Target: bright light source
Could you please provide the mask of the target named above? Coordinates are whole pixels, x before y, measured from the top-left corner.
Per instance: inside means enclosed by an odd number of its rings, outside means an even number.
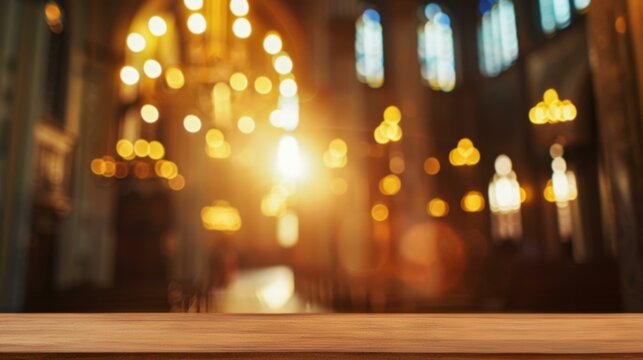
[[[153,35],[156,36],[160,36],[164,35],[167,31],[167,25],[164,19],[159,16],[153,16],[149,19],[148,24],[148,28]]]
[[[281,136],[278,146],[277,155],[277,168],[278,172],[283,178],[291,180],[297,179],[301,177],[303,173],[303,163],[300,155],[299,144],[295,137],[288,135]]]
[[[297,83],[292,79],[288,78],[281,81],[279,87],[281,95],[285,97],[293,97],[297,95],[298,89]]]
[[[165,76],[166,82],[168,86],[172,89],[179,89],[183,87],[185,83],[185,79],[183,74],[181,70],[177,68],[173,67],[166,70]]]
[[[184,4],[187,9],[195,11],[201,9],[203,6],[203,0],[183,0]]]
[[[230,80],[230,86],[233,90],[238,91],[242,91],[246,89],[248,85],[248,80],[246,76],[242,73],[238,72],[231,75]]]
[[[157,108],[153,105],[149,104],[146,104],[142,106],[140,111],[141,117],[146,123],[155,123],[159,118],[159,112]]]
[[[205,17],[199,13],[195,13],[190,15],[187,21],[187,25],[190,32],[197,35],[202,34],[206,31],[207,27],[207,23]]]
[[[293,212],[289,212],[284,215],[278,218],[277,227],[277,238],[280,246],[287,248],[294,247],[292,246],[296,245],[299,239],[299,220],[297,215]]]
[[[184,125],[185,130],[191,133],[196,133],[200,131],[201,127],[201,119],[194,115],[187,115],[184,119],[183,125]]]
[[[233,23],[233,32],[238,38],[245,39],[249,37],[251,35],[252,31],[252,26],[249,20],[245,18],[237,18]]]
[[[150,78],[155,79],[161,76],[162,72],[162,68],[161,64],[157,61],[153,59],[149,59],[145,61],[143,68],[143,73]]]
[[[274,60],[273,65],[276,71],[280,74],[284,75],[289,73],[292,72],[293,68],[293,63],[291,59],[288,55],[284,54],[282,54],[277,56]]]
[[[130,66],[125,66],[121,69],[120,76],[121,80],[124,84],[129,85],[133,85],[139,82],[140,77],[139,73],[134,67]]]
[[[282,50],[283,44],[282,40],[279,34],[275,32],[270,32],[272,33],[268,33],[264,39],[263,44],[264,50],[269,54],[274,55],[278,53]]]
[[[255,129],[255,122],[251,117],[247,116],[244,116],[238,119],[237,126],[239,130],[239,131],[245,134],[249,134],[253,132]]]
[[[249,12],[249,4],[247,0],[231,0],[230,3],[229,7],[231,12],[236,16],[246,16]]]
[[[127,45],[130,50],[136,53],[142,52],[145,49],[146,45],[146,41],[145,39],[141,34],[137,33],[132,33],[128,35],[127,40]]]
[[[272,89],[272,84],[271,80],[267,77],[263,76],[260,76],[255,80],[254,85],[255,91],[260,94],[265,95],[270,93]]]

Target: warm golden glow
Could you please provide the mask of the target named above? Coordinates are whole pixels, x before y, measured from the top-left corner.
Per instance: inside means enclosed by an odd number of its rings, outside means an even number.
[[[196,133],[200,131],[202,124],[201,119],[198,117],[194,115],[190,114],[185,117],[183,123],[185,130],[191,133]]]
[[[180,174],[173,178],[168,180],[168,185],[171,189],[175,191],[179,191],[183,189],[185,186],[185,178],[181,175]]]
[[[449,212],[449,207],[447,203],[443,199],[439,198],[434,198],[429,202],[427,206],[427,210],[428,214],[434,217],[438,218],[445,217]]]
[[[323,161],[325,166],[329,168],[344,168],[347,164],[348,159],[347,157],[348,147],[345,141],[341,139],[333,139],[329,144],[328,150],[323,154]]]
[[[430,157],[425,160],[424,165],[424,171],[429,175],[437,175],[440,171],[441,166],[439,160],[434,157]]]
[[[146,123],[155,123],[159,118],[159,112],[157,108],[153,105],[149,104],[146,104],[142,106],[140,111],[141,117]]]
[[[106,167],[105,161],[102,159],[93,159],[90,166],[92,172],[96,175],[102,175],[105,173]]]
[[[178,174],[178,167],[173,161],[160,160],[155,163],[154,169],[155,167],[155,172],[159,177],[164,178],[170,180],[175,178]]]
[[[243,91],[247,88],[248,84],[248,80],[247,77],[242,73],[239,72],[232,74],[230,78],[230,86],[233,90],[238,91]]]
[[[280,138],[277,151],[277,169],[282,178],[289,180],[295,180],[299,178],[303,175],[304,168],[304,164],[300,155],[299,144],[296,138],[290,135],[285,135]]]
[[[371,210],[371,216],[375,221],[382,222],[388,219],[389,214],[389,210],[387,206],[385,204],[381,203],[378,203],[374,204]]]
[[[216,129],[210,129],[206,134],[206,141],[208,145],[208,146],[215,147],[222,146],[224,143],[225,138],[223,133],[220,130]]]
[[[184,0],[183,2],[186,8],[190,10],[195,11],[201,9],[203,6],[203,0]]]
[[[143,139],[139,139],[135,141],[134,146],[134,153],[139,157],[146,157],[149,155],[150,149],[149,143],[145,140]]]
[[[127,85],[134,85],[138,83],[140,78],[139,72],[133,67],[131,66],[125,66],[121,69],[120,74],[120,78],[123,83]]]
[[[202,34],[206,31],[207,27],[207,22],[204,16],[199,13],[193,13],[188,17],[187,24],[188,28],[190,32],[197,35]]]
[[[542,101],[535,105],[529,112],[529,118],[532,123],[537,125],[548,124],[554,124],[560,122],[574,121],[577,116],[577,109],[573,103],[569,100],[560,100],[558,92],[555,89],[551,88],[544,92]]]
[[[400,122],[402,117],[401,111],[398,107],[394,106],[390,106],[385,109],[385,110],[383,114],[384,120],[385,122],[394,123],[396,124]]]
[[[244,116],[238,119],[237,126],[239,130],[239,131],[245,134],[249,134],[253,132],[255,129],[255,120],[248,116]]]
[[[216,145],[212,145],[208,144],[206,147],[206,153],[210,158],[217,159],[228,159],[231,155],[231,146],[228,142],[224,141],[220,143],[216,143]]]
[[[383,116],[384,119],[374,131],[374,138],[377,143],[381,144],[385,144],[389,142],[396,142],[401,140],[403,134],[400,126],[399,125],[402,117],[401,112],[396,106],[390,106],[385,109]]]
[[[468,138],[462,138],[458,143],[456,148],[450,151],[449,155],[449,159],[450,163],[454,166],[472,166],[478,164],[480,160],[480,153],[478,149],[474,145],[472,141]]]
[[[162,159],[165,155],[165,149],[163,145],[158,141],[151,141],[149,144],[149,157],[154,160],[158,160]]]
[[[103,174],[103,176],[107,177],[111,177],[115,176],[116,172],[116,164],[113,158],[112,158],[108,156],[105,156],[101,159],[103,159],[105,166],[105,170]]]
[[[252,26],[249,20],[245,18],[237,18],[233,23],[232,27],[234,35],[239,38],[241,39],[245,39],[249,37],[252,33]]]
[[[161,64],[157,61],[153,59],[149,59],[147,60],[146,60],[143,67],[143,71],[146,76],[150,78],[155,79],[161,76],[162,72],[162,68]]]
[[[222,201],[217,201],[212,206],[203,208],[201,212],[201,217],[203,225],[205,229],[226,232],[237,232],[242,226],[241,218],[237,209],[231,206],[228,202]]]
[[[293,212],[287,212],[286,214],[278,218],[277,227],[277,239],[280,246],[284,248],[288,248],[292,247],[298,243],[299,237],[299,219],[297,215]]]
[[[49,25],[50,24],[60,22],[62,16],[62,12],[58,4],[53,1],[49,1],[44,7],[45,17]]]
[[[148,24],[148,28],[151,34],[155,36],[160,36],[164,35],[167,31],[167,25],[165,21],[162,17],[158,16],[153,16],[149,19]]]
[[[283,44],[282,40],[279,34],[275,32],[270,32],[265,36],[263,43],[264,50],[269,54],[274,55],[278,53],[282,50]]]
[[[260,76],[255,80],[254,85],[255,91],[260,94],[265,95],[270,93],[272,89],[272,84],[271,80],[267,77],[263,76]]]
[[[282,80],[279,87],[280,93],[282,96],[290,98],[296,96],[298,91],[298,86],[294,79],[288,78],[283,80]]]
[[[119,156],[124,159],[129,160],[133,159],[135,155],[134,150],[134,146],[131,141],[130,141],[126,139],[120,139],[116,144],[116,151]]]
[[[262,214],[268,217],[278,217],[283,216],[287,213],[287,208],[288,194],[286,190],[280,187],[274,187],[269,194],[263,197],[261,204],[261,210]]]
[[[381,179],[379,183],[379,189],[382,194],[391,196],[397,194],[401,189],[402,184],[400,178],[394,174],[390,174]]]
[[[480,192],[476,191],[470,191],[464,195],[461,201],[461,205],[462,209],[466,212],[480,212],[484,210],[485,204],[484,196]]]
[[[286,54],[281,54],[276,56],[273,62],[273,65],[277,73],[284,75],[292,72],[293,68],[293,63],[290,57]]]
[[[182,71],[175,67],[171,67],[166,70],[165,75],[166,82],[168,86],[172,89],[179,89],[183,87],[185,83],[185,79]]]
[[[230,4],[229,7],[231,12],[236,16],[244,16],[248,15],[249,11],[249,4],[247,0],[230,0]]]
[[[146,41],[144,37],[140,34],[138,33],[133,33],[129,34],[126,41],[127,43],[128,48],[133,52],[138,53],[142,52],[145,49],[146,45]]]

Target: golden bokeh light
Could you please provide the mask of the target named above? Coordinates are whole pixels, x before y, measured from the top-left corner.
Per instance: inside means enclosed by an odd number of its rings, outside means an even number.
[[[60,8],[57,3],[53,1],[50,1],[45,4],[44,10],[46,19],[48,24],[52,24],[60,22],[62,16],[62,12]]]
[[[429,202],[427,206],[427,210],[428,214],[434,217],[439,218],[445,217],[449,212],[449,207],[447,203],[443,199],[439,198],[434,198]]]
[[[242,73],[238,72],[233,74],[232,74],[230,78],[230,87],[234,90],[239,92],[243,91],[247,88],[248,84],[248,78]]]
[[[269,54],[274,55],[278,53],[282,50],[283,44],[282,40],[279,34],[275,32],[270,32],[265,36],[263,43],[263,47],[265,51]]]
[[[547,183],[543,192],[543,195],[546,201],[553,203],[557,202],[556,201],[556,198],[554,193],[553,184],[552,180],[550,178]]]
[[[173,178],[168,180],[168,185],[172,190],[177,191],[181,191],[185,186],[185,178],[181,175],[179,174]]]
[[[149,59],[147,60],[146,60],[143,67],[143,71],[146,76],[152,79],[155,79],[161,76],[162,72],[162,68],[161,64],[157,61],[153,59]]]
[[[382,194],[391,196],[398,194],[401,189],[402,184],[400,179],[397,175],[391,174],[381,179],[379,183],[379,189]]]
[[[378,222],[382,222],[387,220],[389,216],[389,210],[388,208],[385,204],[381,203],[377,203],[372,206],[371,211],[371,215],[372,219]]]
[[[225,201],[217,201],[211,206],[202,208],[201,215],[202,223],[205,229],[226,232],[236,232],[241,228],[242,224],[241,218],[238,210]]]
[[[185,130],[191,133],[196,133],[200,131],[202,124],[201,119],[195,115],[190,114],[185,117],[183,121],[183,125]]]
[[[217,159],[228,159],[231,155],[231,144],[226,141],[224,141],[219,144],[215,145],[209,145],[211,144],[206,145],[206,153],[210,158]]]
[[[190,32],[196,35],[202,34],[206,31],[207,27],[207,22],[204,16],[199,13],[192,13],[188,18],[187,22],[187,26]]]
[[[155,36],[163,36],[167,31],[167,25],[165,21],[162,17],[158,16],[153,16],[149,19],[148,24],[148,28],[151,34]]]
[[[280,246],[284,248],[290,248],[297,244],[299,237],[299,219],[297,215],[293,212],[287,212],[286,214],[278,218],[277,227],[277,239]]]
[[[480,212],[484,210],[485,206],[485,201],[484,197],[481,192],[475,191],[468,191],[463,197],[461,201],[461,206],[464,211],[472,213],[476,212]]]
[[[393,105],[386,108],[383,114],[384,120],[384,121],[397,124],[401,121],[402,115],[401,111],[397,106],[393,106]]]
[[[165,149],[163,145],[163,144],[158,141],[152,141],[150,142],[149,143],[149,157],[154,160],[158,160],[162,159],[165,155]]]
[[[160,160],[155,163],[154,169],[157,176],[170,180],[178,176],[178,167],[173,161]]]
[[[291,57],[286,54],[281,54],[276,56],[273,62],[273,65],[276,72],[280,74],[285,75],[292,72],[293,68],[293,63]]]
[[[439,160],[434,157],[430,157],[425,160],[424,165],[424,171],[429,175],[437,175],[440,171],[441,166]]]
[[[270,193],[264,196],[261,202],[261,211],[264,216],[271,217],[278,217],[283,216],[287,213],[288,197],[289,195],[285,188],[279,187],[273,187],[270,192]]]
[[[148,142],[143,139],[139,139],[134,142],[134,152],[136,156],[143,158],[148,156],[150,151],[150,146]]]
[[[157,108],[153,105],[150,104],[146,104],[141,107],[140,112],[141,118],[147,123],[155,123],[159,118],[159,112]]]
[[[249,20],[245,18],[237,18],[233,23],[232,27],[234,35],[239,38],[241,39],[245,39],[251,36],[252,32],[252,26]]]
[[[332,140],[329,144],[328,149],[324,152],[323,157],[323,161],[325,166],[329,168],[343,168],[347,165],[348,159],[347,155],[348,149],[346,142],[341,139],[337,138]]]
[[[166,70],[165,75],[165,79],[167,84],[169,88],[177,90],[183,87],[185,83],[185,79],[182,71],[178,68],[174,67],[171,67]]]
[[[123,66],[120,72],[120,78],[123,83],[127,85],[134,85],[138,83],[140,78],[139,72],[133,67],[131,66]]]
[[[450,163],[454,166],[472,166],[478,164],[480,160],[480,154],[479,150],[475,147],[471,139],[467,138],[462,138],[458,143],[456,148],[451,150],[449,154],[449,159]]]
[[[132,142],[126,139],[120,139],[116,144],[116,151],[119,156],[124,159],[129,160],[133,159],[135,156],[134,150],[134,146]]]
[[[272,89],[272,82],[268,77],[264,76],[261,76],[256,79],[254,83],[254,87],[256,92],[262,95],[265,95],[270,93]]]
[[[298,86],[295,80],[290,78],[286,78],[288,79],[283,79],[280,83],[279,89],[280,93],[282,96],[290,98],[296,96],[298,91]]]
[[[256,125],[255,124],[255,120],[248,116],[244,116],[238,119],[237,126],[240,132],[244,134],[248,134],[252,133],[255,129]]]
[[[96,158],[98,159],[93,159],[90,166],[91,171],[96,175],[102,175],[105,173],[106,167],[105,160],[101,159]]]
[[[208,146],[215,147],[222,146],[224,143],[225,138],[223,133],[218,129],[211,129],[207,131],[206,136],[206,141],[208,145]]]
[[[132,52],[139,53],[143,51],[145,49],[146,45],[146,41],[144,37],[140,34],[138,33],[130,33],[127,37],[126,42],[128,47]]]
[[[248,15],[250,9],[249,4],[247,0],[230,0],[229,8],[233,15],[241,17],[244,16]]]
[[[150,167],[147,163],[143,162],[137,162],[134,167],[134,176],[139,179],[145,179],[149,177],[150,175]]]
[[[577,107],[569,100],[561,100],[558,93],[555,89],[551,88],[544,92],[543,96],[543,100],[530,109],[529,118],[532,123],[537,125],[548,124],[555,124],[561,122],[566,122],[575,120],[577,116]]]
[[[112,158],[108,156],[104,156],[102,159],[104,162],[105,166],[105,170],[103,174],[103,176],[107,177],[111,177],[115,176],[116,172],[116,163],[113,158]]]
[[[203,6],[203,0],[184,0],[183,2],[186,8],[189,10],[195,11],[201,9]]]

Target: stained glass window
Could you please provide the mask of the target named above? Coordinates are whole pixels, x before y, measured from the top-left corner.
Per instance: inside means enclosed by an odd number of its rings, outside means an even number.
[[[421,65],[422,76],[427,82],[432,89],[448,92],[454,89],[456,82],[456,76],[453,32],[449,15],[445,13],[439,5],[435,4],[428,4],[424,9],[425,23],[420,26],[418,30],[418,53]]]
[[[511,0],[481,0],[480,3],[481,18],[478,30],[478,37],[480,68],[482,73],[486,76],[495,76],[512,65],[518,57],[519,49],[517,34],[516,20],[514,4]]]
[[[562,29],[570,25],[571,20],[571,8],[569,0],[540,0],[541,27],[545,33],[550,34],[559,29]]]
[[[359,17],[356,23],[356,41],[355,45],[356,53],[356,67],[358,80],[374,88],[381,87],[384,82],[384,60],[383,37],[383,31],[380,14],[376,10],[368,9]]]

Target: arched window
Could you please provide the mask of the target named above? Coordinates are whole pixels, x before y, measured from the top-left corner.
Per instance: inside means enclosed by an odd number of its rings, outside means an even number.
[[[376,11],[372,9],[368,9],[359,17],[356,23],[356,40],[355,44],[356,54],[356,67],[358,80],[374,88],[381,87],[384,82],[384,60],[383,37],[383,31],[380,14]]]
[[[550,34],[560,29],[566,28],[571,22],[571,8],[569,0],[539,0],[540,5],[541,25],[542,28],[545,33]]]
[[[455,57],[454,50],[454,41],[450,18],[442,9],[438,4],[428,4],[424,9],[425,23],[418,28],[418,53],[421,66],[422,76],[427,82],[432,89],[448,92],[454,89],[456,82]]]
[[[511,0],[480,0],[480,10],[482,15],[478,30],[478,37],[480,68],[482,73],[487,76],[495,76],[513,64],[518,57],[519,51],[514,4]]]

